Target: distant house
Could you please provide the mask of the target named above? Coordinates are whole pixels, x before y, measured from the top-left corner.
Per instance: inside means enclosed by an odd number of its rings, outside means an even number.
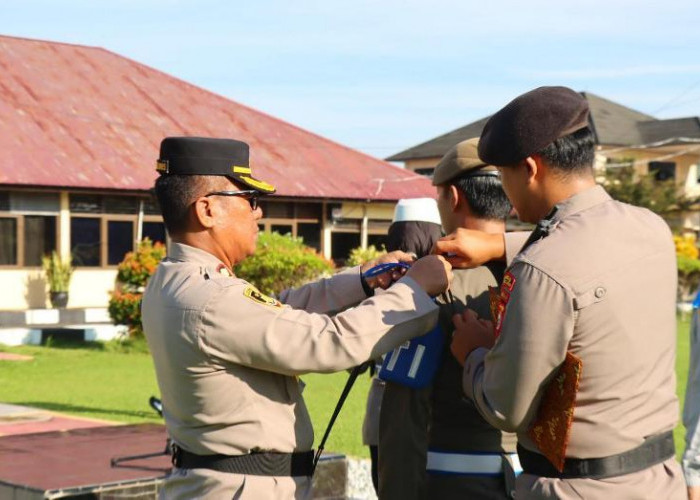
[[[114,283],[116,266],[143,236],[162,242],[166,236],[158,208],[149,192],[156,176],[155,162],[162,137],[183,135],[236,138],[251,144],[251,163],[257,176],[275,183],[279,191],[262,203],[264,218],[260,224],[263,230],[298,235],[329,258],[343,259],[351,248],[382,240],[390,223],[396,199],[434,195],[429,181],[415,173],[353,150],[275,118],[101,48],[0,36],[0,282],[0,311],[45,307],[46,296],[39,266],[42,255],[56,249],[64,256],[72,255],[77,268],[71,285],[69,307],[104,307]]]
[[[700,197],[699,169],[700,159],[700,119],[696,117],[669,119],[658,119],[587,92],[581,92],[582,96],[587,99],[590,107],[590,126],[595,135],[597,147],[597,167],[633,164],[639,174],[653,173],[659,180],[673,178],[689,197]],[[435,138],[390,156],[387,161],[403,161],[407,169],[429,176],[440,158],[448,149],[462,140],[479,136],[489,116]],[[693,225],[699,226],[696,220]]]

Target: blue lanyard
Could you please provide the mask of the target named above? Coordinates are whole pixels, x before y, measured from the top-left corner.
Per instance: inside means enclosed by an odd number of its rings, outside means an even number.
[[[406,263],[402,262],[396,262],[392,263],[388,263],[380,264],[371,268],[367,271],[363,273],[363,278],[371,278],[385,273],[398,267],[409,269],[410,265]]]

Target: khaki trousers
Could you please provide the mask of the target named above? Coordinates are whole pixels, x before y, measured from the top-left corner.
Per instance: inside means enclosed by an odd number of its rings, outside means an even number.
[[[192,500],[196,499],[217,500],[307,500],[311,499],[311,479],[306,477],[288,477],[244,475],[218,472],[205,469],[179,469],[175,468],[172,473],[166,480],[160,494],[160,500]]]

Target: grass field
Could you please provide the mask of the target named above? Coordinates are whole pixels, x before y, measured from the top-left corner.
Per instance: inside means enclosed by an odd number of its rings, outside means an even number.
[[[156,422],[160,419],[147,403],[149,397],[158,393],[151,361],[143,345],[120,346],[116,344],[96,344],[78,346],[54,345],[50,347],[26,346],[1,349],[8,352],[32,355],[33,361],[0,361],[0,402],[31,406],[85,417],[126,422]],[[343,409],[325,449],[363,457],[369,456],[361,441],[361,428],[367,391],[369,387],[369,377],[365,375],[359,377]],[[316,431],[316,445],[321,438],[347,377],[345,372],[329,375],[307,375],[302,378],[306,383],[304,394]],[[678,355],[677,359],[678,391],[682,404],[685,391],[689,357],[688,320],[680,319],[678,323]],[[681,424],[675,430],[676,447],[680,455],[684,446],[683,431]]]

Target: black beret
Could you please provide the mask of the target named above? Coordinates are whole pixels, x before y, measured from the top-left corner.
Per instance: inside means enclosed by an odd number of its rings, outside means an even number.
[[[167,137],[161,142],[159,158],[157,162],[156,170],[162,175],[217,175],[229,177],[263,193],[269,194],[275,192],[274,186],[258,179],[254,178],[249,163],[249,147],[247,143],[238,140],[194,137]]]
[[[507,166],[516,164],[523,159],[540,151],[556,140],[588,126],[589,108],[586,99],[580,94],[567,87],[540,87],[517,97],[489,119],[482,132],[478,148],[479,157],[488,164],[499,166]]]

